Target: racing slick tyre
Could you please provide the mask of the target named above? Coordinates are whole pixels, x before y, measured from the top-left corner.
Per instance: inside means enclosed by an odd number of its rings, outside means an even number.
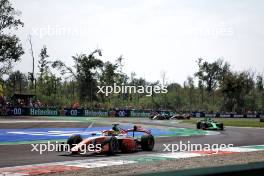
[[[154,137],[150,134],[148,135],[143,135],[141,138],[141,147],[143,151],[152,151],[154,147],[155,141],[154,142]]]
[[[223,123],[220,123],[219,127],[221,128],[219,129],[223,131],[224,130],[224,126]]]
[[[119,144],[117,138],[115,137],[111,137],[108,142],[109,148],[109,150],[107,154],[109,155],[113,155],[118,152],[119,148]]]
[[[197,125],[197,129],[201,129],[201,122],[198,122]]]
[[[73,135],[69,137],[67,141],[68,146],[69,144],[70,150],[72,148],[77,144],[78,144],[83,140],[81,136],[79,135]]]
[[[201,123],[201,129],[206,130],[208,129],[208,124],[206,123]]]

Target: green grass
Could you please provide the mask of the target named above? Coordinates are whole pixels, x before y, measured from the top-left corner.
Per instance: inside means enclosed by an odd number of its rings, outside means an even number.
[[[251,119],[235,118],[212,118],[216,121],[219,122],[224,123],[224,126],[228,126],[243,127],[260,127],[264,128],[264,122],[261,122],[260,124],[260,119]],[[204,118],[193,118],[189,120],[183,120],[182,123],[195,124],[200,120]]]

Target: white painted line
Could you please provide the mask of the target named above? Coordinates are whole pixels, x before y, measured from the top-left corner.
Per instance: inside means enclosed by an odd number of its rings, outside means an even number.
[[[225,151],[236,152],[242,153],[249,152],[260,151],[260,149],[248,148],[237,147],[233,147],[231,148],[221,149],[221,151]]]
[[[0,121],[0,125],[1,123],[3,124],[7,124],[22,123],[68,123],[77,122],[81,122],[79,121],[75,121],[77,120],[73,121],[68,121],[70,120],[66,121],[68,120],[64,121],[66,120],[13,120],[9,121]]]
[[[135,161],[121,160],[113,160],[97,161],[95,162],[90,160],[86,162],[77,162],[70,164],[71,163],[67,164],[65,164],[63,165],[70,166],[80,167],[87,168],[93,168],[102,167],[118,165],[131,164],[136,163]]]
[[[175,153],[160,154],[154,155],[156,156],[168,158],[178,159],[187,158],[202,156],[202,155],[197,153],[181,152],[177,152]]]
[[[90,128],[93,126],[94,122],[93,122],[87,127]]]
[[[206,136],[211,135],[219,135],[220,133],[221,132],[211,131],[204,131],[207,133],[205,134]]]
[[[25,176],[29,174],[16,173],[6,172],[2,172],[1,174],[0,172],[0,176]]]
[[[252,145],[250,146],[240,146],[243,148],[249,148],[260,147],[264,147],[264,145]],[[264,150],[264,149],[260,149],[260,150]]]

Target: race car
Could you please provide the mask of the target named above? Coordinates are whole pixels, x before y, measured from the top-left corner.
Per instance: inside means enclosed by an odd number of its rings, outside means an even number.
[[[95,153],[99,154],[103,154],[112,155],[118,153],[128,153],[140,151],[152,151],[155,143],[154,138],[150,131],[146,130],[139,126],[135,126],[131,129],[124,130],[124,129],[119,128],[119,124],[113,124],[113,125],[112,129],[102,131],[101,135],[99,136],[95,136],[95,134],[92,136],[85,139],[84,139],[79,135],[71,135],[67,141],[68,146],[69,145],[71,154],[78,154],[82,151],[84,147],[89,145],[92,144],[95,146],[100,145],[100,151],[96,151]],[[135,132],[140,132],[144,134],[139,138],[136,138],[135,136]],[[132,136],[128,135],[129,132],[132,132]]]
[[[224,130],[224,124],[222,123],[217,122],[211,119],[212,118],[204,117],[206,118],[198,122],[197,123],[197,129],[208,130]]]
[[[171,116],[167,114],[163,113],[159,113],[155,112],[156,113],[151,113],[150,117],[149,118],[149,119],[154,120],[170,120]]]
[[[177,115],[173,115],[171,118],[171,119],[176,120],[184,120],[188,119],[188,120],[193,116],[190,114],[175,114]]]

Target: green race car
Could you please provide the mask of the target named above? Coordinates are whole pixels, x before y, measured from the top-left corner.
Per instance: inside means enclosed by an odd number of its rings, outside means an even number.
[[[215,121],[210,118],[206,117],[206,118],[197,122],[197,129],[208,130],[224,130],[224,125],[225,124],[221,123]]]

